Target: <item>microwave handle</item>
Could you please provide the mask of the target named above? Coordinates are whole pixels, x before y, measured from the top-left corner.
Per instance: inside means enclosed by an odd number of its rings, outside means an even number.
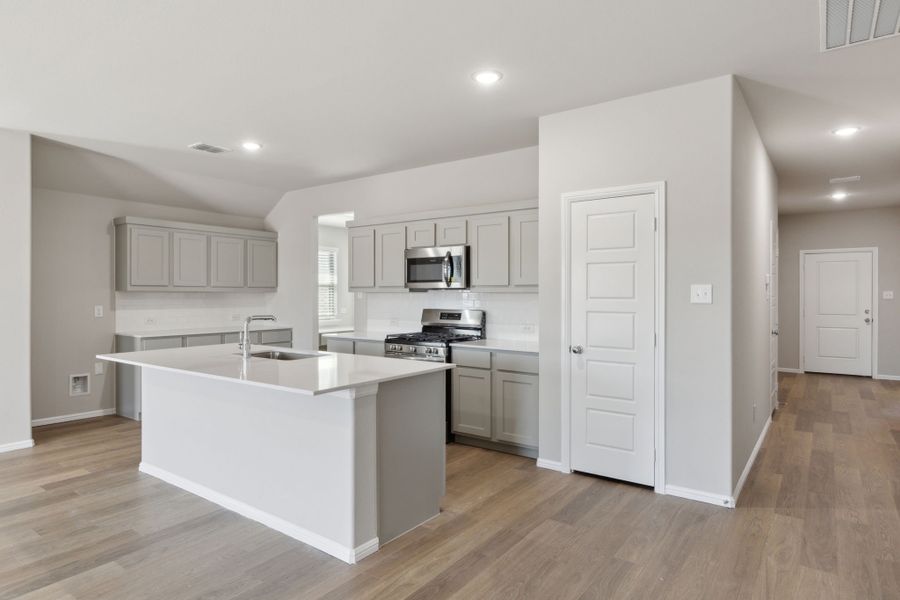
[[[450,279],[452,275],[452,256],[450,251],[448,251],[443,259],[442,264],[442,276],[443,282],[446,287],[450,287],[451,283]]]

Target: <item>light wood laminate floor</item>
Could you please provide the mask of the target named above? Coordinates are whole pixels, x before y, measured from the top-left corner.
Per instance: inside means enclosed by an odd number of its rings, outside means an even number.
[[[777,412],[767,439],[735,511],[657,494],[646,489],[587,476],[561,474],[535,468],[532,460],[463,446],[448,446],[447,492],[443,514],[353,567],[139,472],[139,426],[118,416],[36,429],[36,448],[0,455],[0,599],[152,599],[472,598],[712,598],[900,598],[900,384],[837,376],[789,375],[781,378],[783,408]]]

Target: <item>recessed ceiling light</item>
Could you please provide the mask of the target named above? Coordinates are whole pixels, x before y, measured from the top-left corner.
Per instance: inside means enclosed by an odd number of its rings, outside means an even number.
[[[846,126],[835,129],[832,133],[840,137],[849,137],[859,132],[861,128],[857,126]]]
[[[483,70],[473,73],[472,78],[479,84],[486,86],[493,85],[502,79],[503,75],[501,72],[494,70]]]
[[[846,199],[848,195],[847,193],[842,191],[838,191],[831,194],[831,198],[836,201],[842,201]]]
[[[254,141],[246,141],[242,143],[243,149],[248,151],[253,152],[260,150],[263,146],[259,143]]]

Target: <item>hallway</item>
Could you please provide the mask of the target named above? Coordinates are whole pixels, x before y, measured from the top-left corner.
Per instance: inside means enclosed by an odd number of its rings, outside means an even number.
[[[448,445],[447,490],[441,515],[353,567],[136,470],[141,448],[139,424],[116,416],[35,429],[37,447],[0,457],[0,599],[147,598],[289,599],[302,598],[528,598],[543,599],[673,598],[900,599],[900,383],[821,375],[783,375],[781,379],[782,406],[735,510],[652,493],[647,489],[593,477],[562,474],[536,468],[530,459],[463,446]]]

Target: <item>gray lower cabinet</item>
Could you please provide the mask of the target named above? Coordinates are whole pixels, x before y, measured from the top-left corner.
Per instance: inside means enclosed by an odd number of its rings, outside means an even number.
[[[538,445],[538,356],[518,353],[472,350],[453,348],[452,361],[458,365],[451,375],[451,431],[458,435],[457,440],[463,442],[474,442],[473,438],[484,441],[475,445],[490,444],[486,446],[532,456]]]
[[[384,356],[384,342],[372,340],[354,340],[343,338],[327,338],[326,344],[326,348],[328,352],[374,356]]]
[[[327,338],[326,344],[326,348],[328,352],[348,354],[354,354],[355,345],[353,340],[338,338]]]
[[[140,337],[128,335],[116,335],[116,352],[156,350],[235,343],[239,342],[240,334],[237,330],[233,332],[217,333],[190,332],[183,335],[169,335],[157,337]],[[116,410],[118,415],[137,420],[141,419],[141,369],[130,365],[116,364]],[[292,329],[273,329],[274,330],[251,331],[251,344],[262,344],[278,347],[292,347]]]

